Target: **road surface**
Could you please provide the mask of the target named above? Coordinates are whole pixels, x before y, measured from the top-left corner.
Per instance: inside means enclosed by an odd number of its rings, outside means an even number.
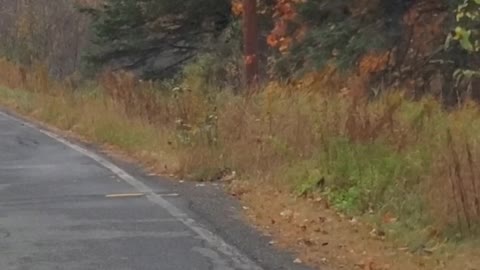
[[[259,235],[238,218],[238,207],[213,186],[201,187],[191,184],[175,184],[168,180],[150,179],[128,164],[118,165],[87,147],[72,143],[48,131],[43,130],[0,111],[0,270],[53,270],[57,269],[76,270],[214,270],[307,269],[292,263],[292,256],[270,249],[266,238]]]

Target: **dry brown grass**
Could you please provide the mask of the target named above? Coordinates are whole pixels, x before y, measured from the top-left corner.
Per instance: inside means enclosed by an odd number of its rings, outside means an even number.
[[[219,179],[235,170],[238,179],[255,181],[289,191],[305,197],[326,197],[336,208],[348,213],[366,217],[382,228],[405,241],[417,240],[420,233],[426,244],[433,240],[454,239],[476,233],[479,222],[480,171],[475,164],[480,158],[480,123],[477,105],[468,103],[452,112],[445,112],[438,102],[430,98],[415,102],[409,101],[399,92],[382,96],[369,102],[351,86],[352,90],[338,93],[334,91],[310,91],[314,84],[309,84],[303,91],[272,83],[262,92],[249,97],[236,96],[228,92],[214,92],[182,85],[173,89],[165,85],[140,81],[126,73],[107,73],[100,76],[98,86],[83,88],[71,87],[67,84],[50,80],[42,67],[29,70],[19,68],[5,61],[0,61],[0,84],[8,88],[1,91],[0,99],[2,103],[62,129],[74,132],[99,143],[112,145],[164,172],[174,173],[181,177],[207,181]],[[396,223],[387,225],[383,222],[385,216],[395,216]]]

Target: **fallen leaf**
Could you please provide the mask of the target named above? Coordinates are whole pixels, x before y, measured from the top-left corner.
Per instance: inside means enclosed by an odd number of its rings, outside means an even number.
[[[293,211],[289,210],[285,210],[281,212],[280,215],[281,216],[287,218],[291,218],[293,215]]]
[[[397,222],[398,218],[389,213],[387,213],[383,215],[383,222],[386,224],[392,224]]]

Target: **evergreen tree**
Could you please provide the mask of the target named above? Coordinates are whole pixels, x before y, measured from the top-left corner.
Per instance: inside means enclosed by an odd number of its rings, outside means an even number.
[[[180,1],[164,0],[107,0],[100,8],[83,10],[93,16],[92,28],[93,32],[93,46],[87,56],[88,61],[102,67],[107,65],[117,68],[133,70],[145,77],[159,77],[169,75],[200,51],[214,39],[227,27],[230,21],[230,1],[224,0],[184,0]]]

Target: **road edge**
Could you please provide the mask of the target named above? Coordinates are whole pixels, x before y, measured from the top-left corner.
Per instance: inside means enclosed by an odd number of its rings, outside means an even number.
[[[9,111],[0,110],[0,115],[19,123],[29,128],[34,129],[46,136],[50,138],[91,159],[116,175],[125,182],[134,188],[139,192],[144,194],[148,200],[164,209],[176,219],[185,225],[213,248],[232,260],[236,269],[255,270],[264,270],[260,266],[245,255],[237,248],[229,244],[219,236],[211,232],[174,205],[169,202],[141,181],[137,179],[118,166],[100,155],[81,146],[67,139],[63,136],[57,134],[40,125],[32,123],[23,117]]]

